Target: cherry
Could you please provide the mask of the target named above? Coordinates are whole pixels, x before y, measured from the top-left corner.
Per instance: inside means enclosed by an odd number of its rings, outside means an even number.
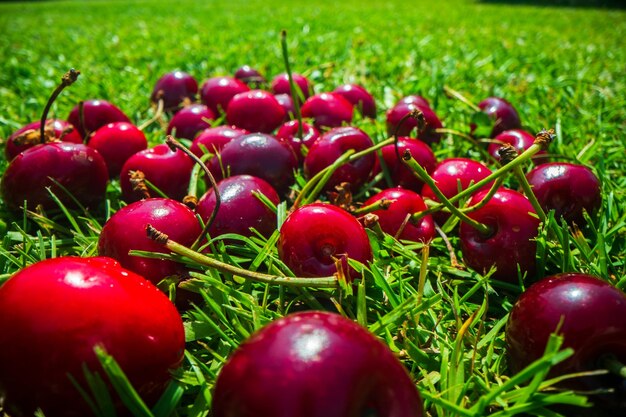
[[[275,97],[278,102],[283,108],[285,112],[285,121],[290,120],[295,114],[295,107],[294,102],[290,95],[286,94],[276,94]]]
[[[291,95],[291,90],[288,75],[285,73],[277,75],[272,81],[271,84],[271,91],[275,94],[284,94]],[[302,95],[302,98],[305,100],[311,96],[312,87],[310,82],[307,78],[300,74],[292,73],[292,77],[296,87]]]
[[[223,171],[231,175],[238,175],[247,174],[266,180],[279,194],[285,194],[294,181],[294,171],[297,167],[297,158],[288,142],[277,139],[273,136],[261,133],[254,133],[238,137],[230,141],[223,147],[219,158],[213,157],[207,165],[217,181],[223,178]]]
[[[408,137],[399,137],[397,141],[398,153],[397,153],[393,144],[385,146],[381,148],[381,156],[394,184],[417,192],[422,190],[424,183],[402,162],[401,158],[405,151],[409,150],[413,158],[425,169],[428,174],[432,174],[437,164],[436,158],[430,147],[425,143],[419,140]],[[376,158],[374,167],[372,170],[372,177],[381,172],[382,168],[379,159]],[[397,158],[400,154],[400,159]]]
[[[5,149],[5,154],[7,161],[10,161],[21,152],[36,145],[41,143],[40,132],[41,121],[35,121],[24,126],[10,135],[6,142]],[[63,120],[57,119],[47,119],[46,124],[47,136],[52,140],[59,140],[71,143],[83,143],[82,138],[71,124]]]
[[[480,162],[465,158],[448,158],[440,162],[436,167],[431,176],[435,180],[437,187],[441,190],[445,197],[449,199],[455,196],[459,191],[467,188],[472,184],[477,182],[485,178],[491,174],[491,170]],[[438,200],[431,188],[425,184],[421,193],[423,197],[436,201]],[[437,223],[441,224],[445,222],[450,214],[439,211],[434,213],[433,217]],[[492,183],[488,183],[483,189],[491,187]]]
[[[258,417],[262,416],[305,417],[323,416],[327,417],[366,416],[391,417],[422,417],[423,406],[418,392],[405,369],[387,346],[361,326],[337,314],[325,312],[308,311],[291,314],[275,321],[258,331],[240,345],[224,366],[217,379],[213,401],[212,414],[216,417]]]
[[[231,100],[227,108],[226,114],[228,123],[252,132],[270,133],[275,129],[284,121],[286,114],[285,110],[271,93],[261,90],[253,90],[235,95]]]
[[[244,129],[241,129],[234,126],[217,126],[203,130],[193,141],[190,149],[196,156],[201,157],[206,152],[214,154],[221,150],[226,143],[235,138],[250,133]]]
[[[300,163],[304,162],[304,155],[303,148],[306,152],[320,136],[319,131],[311,124],[304,122],[302,124],[302,138],[297,137],[300,124],[296,119],[285,123],[279,127],[276,136],[279,139],[288,141],[296,154]]]
[[[335,94],[339,94],[348,101],[365,117],[376,118],[376,105],[373,96],[362,86],[355,84],[346,84],[337,87],[333,92]]]
[[[198,83],[194,77],[187,73],[182,71],[173,71],[165,74],[157,81],[153,89],[150,100],[156,105],[161,98],[163,101],[163,107],[164,111],[173,112],[178,111],[185,102],[195,102],[198,91]]]
[[[90,135],[87,145],[97,150],[101,154],[105,161],[111,178],[118,176],[126,160],[136,153],[147,148],[147,141],[145,136],[142,131],[132,124],[127,122],[115,122],[101,127]]]
[[[120,182],[123,200],[130,203],[146,197],[139,191],[135,190],[130,178],[133,172],[140,171],[144,174],[146,179],[168,197],[180,201],[186,194],[194,163],[188,156],[181,152],[172,151],[166,144],[159,144],[152,148],[146,149],[133,155],[124,163],[120,175]]]
[[[83,366],[102,375],[102,369],[93,349],[100,344],[113,356],[142,398],[150,405],[154,404],[171,378],[170,371],[181,365],[185,344],[183,324],[180,315],[164,294],[142,277],[121,267],[115,260],[102,257],[89,258],[61,257],[38,262],[22,270],[9,279],[0,289],[0,352],[0,395],[4,400],[4,410],[14,415],[31,415],[40,407],[47,416],[83,416],[91,414],[87,405],[67,375],[74,377],[81,387],[89,391],[83,372]],[[117,403],[118,412],[123,412],[122,405]]]
[[[527,174],[527,178],[541,206],[546,211],[555,210],[555,219],[563,218],[569,223],[575,223],[582,226],[585,222],[583,211],[587,211],[590,215],[600,207],[602,201],[600,181],[588,167],[578,164],[559,162],[541,164]]]
[[[496,136],[493,141],[488,147],[488,153],[499,161],[500,157],[499,151],[503,144],[511,144],[518,152],[520,154],[532,146],[535,140],[535,136],[522,129],[505,130]],[[536,154],[537,155],[545,154],[545,151],[541,151]]]
[[[486,204],[478,209],[467,213],[470,218],[488,226],[492,230],[487,236],[466,223],[462,223],[459,230],[459,235],[463,257],[468,266],[480,273],[486,273],[494,265],[497,269],[492,276],[493,279],[515,283],[518,282],[518,265],[522,274],[526,273],[531,277],[535,271],[536,238],[538,234],[539,221],[531,204],[524,195],[513,190],[500,188]],[[469,200],[469,207],[478,204],[488,194],[489,190],[484,190],[477,193]]]
[[[506,130],[520,129],[522,128],[520,119],[518,114],[514,107],[505,99],[497,97],[490,97],[478,103],[478,107],[494,121],[494,124],[491,133],[491,137],[495,137]]]
[[[256,192],[262,194],[276,205],[280,202],[279,196],[271,185],[262,179],[248,175],[236,175],[231,177],[224,179],[217,184],[218,191],[221,197],[221,203],[215,219],[208,231],[211,237],[215,237],[229,233],[233,233],[245,236],[253,236],[252,228],[256,229],[261,235],[267,238],[277,229],[277,215],[252,193]],[[196,210],[205,223],[209,219],[216,205],[215,190],[211,189],[199,200]],[[155,225],[157,229],[169,235],[167,231],[162,230]],[[177,240],[170,235],[170,239]]]
[[[129,118],[115,105],[105,100],[96,99],[88,100],[82,102],[82,107],[83,119],[81,122],[80,108],[80,104],[76,105],[71,111],[67,119],[69,123],[75,127],[82,138],[85,138],[86,133],[90,133],[95,131],[101,127],[114,122],[131,122]]]
[[[431,215],[427,215],[420,219],[418,225],[406,220],[408,215],[428,209],[420,195],[412,191],[397,187],[384,190],[366,200],[363,205],[368,206],[385,199],[391,202],[387,209],[377,210],[370,212],[378,217],[378,221],[383,231],[393,236],[397,236],[399,239],[420,242],[428,242],[434,238],[435,232],[434,222]]]
[[[328,276],[337,272],[336,261],[341,260],[342,269],[349,279],[357,273],[352,268],[348,267],[347,258],[354,259],[362,263],[366,264],[372,260],[372,253],[370,243],[366,232],[356,218],[341,208],[325,203],[314,203],[299,207],[289,215],[280,230],[280,237],[278,243],[278,252],[281,259],[297,276],[310,277]]]
[[[321,93],[308,98],[302,106],[301,113],[303,118],[312,118],[314,122],[315,127],[321,130],[327,128],[339,127],[352,122],[353,114],[353,107],[351,103],[340,95],[331,93]]]
[[[253,68],[248,65],[243,65],[236,70],[233,77],[254,88],[258,88],[267,81],[263,76],[257,69]]]
[[[221,114],[225,112],[231,99],[237,94],[249,91],[251,91],[247,84],[235,78],[223,76],[221,77],[213,77],[204,82],[200,91],[200,96],[203,104],[207,105],[212,112],[216,114]]]
[[[3,175],[0,188],[4,202],[10,209],[17,210],[21,208],[26,200],[30,210],[41,204],[44,209],[59,207],[47,191],[48,187],[63,204],[72,207],[77,206],[73,200],[57,183],[66,190],[81,204],[88,207],[94,207],[104,200],[108,179],[108,170],[104,159],[96,150],[85,145],[65,142],[56,142],[37,145],[17,155],[10,163]]]
[[[367,134],[358,128],[348,126],[331,129],[320,137],[310,148],[304,161],[304,172],[306,177],[310,178],[336,161],[342,154],[351,149],[358,152],[373,146],[373,142]],[[363,184],[369,177],[376,158],[374,153],[369,153],[351,162],[342,165],[334,172],[325,186],[325,190],[330,190],[345,181],[351,184],[351,189],[355,190]]]
[[[418,121],[411,117],[407,117],[413,110],[419,110],[423,115],[426,125],[423,131],[417,133],[417,137],[428,144],[439,142],[442,135],[435,130],[443,127],[439,118],[431,108],[422,103],[419,96],[409,96],[411,97],[400,100],[395,106],[388,110],[386,117],[387,131],[390,136],[396,134],[399,136],[410,136],[413,130],[418,127]]]
[[[432,108],[429,101],[425,98],[423,96],[415,95],[409,95],[400,99],[398,103],[413,104],[415,104],[421,107],[425,107]]]
[[[168,124],[167,133],[168,135],[172,135],[178,138],[184,138],[193,140],[198,133],[207,128],[211,127],[210,121],[215,120],[215,114],[206,106],[202,104],[193,104],[183,108],[174,115]]]

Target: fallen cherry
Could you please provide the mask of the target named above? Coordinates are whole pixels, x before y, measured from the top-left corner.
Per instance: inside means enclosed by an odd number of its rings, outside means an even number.
[[[136,153],[147,148],[147,141],[145,136],[142,131],[132,124],[127,122],[115,122],[102,127],[90,134],[87,145],[97,150],[103,157],[107,165],[110,178],[117,177],[120,173],[122,167],[126,160]]]
[[[422,130],[416,132],[417,138],[429,144],[435,143],[440,141],[442,135],[436,131],[443,126],[440,120],[433,110],[428,106],[426,106],[419,100],[414,96],[410,96],[410,98],[401,100],[393,107],[386,112],[386,122],[388,135],[407,136],[411,136],[412,132],[418,128],[418,121],[412,117],[407,116],[413,111],[419,111],[423,115],[425,126]]]
[[[522,128],[519,116],[515,108],[505,99],[498,97],[490,97],[478,103],[478,108],[492,119],[493,123],[493,127],[491,131],[491,136],[492,138],[507,130],[520,129]]]
[[[304,155],[312,145],[320,136],[319,131],[311,124],[304,122],[302,124],[302,138],[298,137],[298,132],[300,124],[296,119],[285,123],[279,127],[276,136],[279,139],[286,140],[289,142],[298,158],[298,159],[301,164],[304,160]]]
[[[285,73],[278,75],[274,77],[271,83],[271,90],[273,94],[286,94],[291,96],[291,90],[288,75]],[[302,98],[305,100],[311,96],[312,87],[310,82],[305,76],[296,73],[292,73],[292,78],[294,82],[297,89],[298,94],[302,94]]]
[[[261,90],[252,90],[250,91],[241,93],[234,96],[229,103],[226,112],[227,120],[229,124],[245,129],[251,132],[271,133],[275,129],[283,122],[286,116],[285,110],[277,100],[271,93]]]
[[[233,77],[254,88],[261,88],[259,87],[267,81],[263,76],[257,69],[253,68],[248,65],[243,65],[236,70]]]
[[[97,99],[82,101],[82,120],[81,117],[81,103],[73,107],[67,119],[69,123],[75,127],[82,138],[85,138],[86,134],[93,132],[105,125],[116,122],[131,122],[127,115],[115,105],[105,100]]]
[[[167,135],[172,135],[178,138],[184,138],[193,140],[198,133],[207,128],[211,127],[210,122],[215,119],[215,114],[206,106],[202,104],[192,104],[181,109],[173,116],[168,125],[167,130]]]
[[[313,119],[315,127],[321,130],[327,130],[328,128],[339,127],[345,124],[351,123],[353,118],[353,105],[347,100],[340,95],[331,93],[322,93],[309,97],[303,104],[301,110],[301,114],[303,118],[309,118]]]
[[[333,90],[333,94],[339,94],[353,105],[364,117],[368,117],[373,119],[376,118],[376,105],[373,96],[362,86],[355,84],[346,84],[339,86]]]
[[[187,73],[182,71],[174,71],[164,74],[155,84],[150,99],[152,103],[157,104],[159,100],[163,100],[163,111],[172,112],[178,111],[183,106],[185,102],[195,102],[198,91],[198,84],[194,77]]]
[[[41,143],[40,132],[41,121],[35,121],[24,126],[10,135],[6,142],[5,149],[5,154],[7,161],[10,161],[21,152],[36,145]],[[83,143],[83,140],[74,127],[68,122],[58,119],[47,119],[45,124],[46,134],[46,138],[52,140],[58,140],[71,143]]]
[[[241,129],[234,126],[217,126],[215,127],[207,128],[197,135],[190,146],[190,150],[200,158],[206,152],[213,154],[215,154],[222,149],[224,145],[233,139],[250,133],[244,129]]]
[[[249,91],[250,89],[245,83],[235,78],[222,76],[223,77],[213,77],[204,82],[201,87],[200,94],[201,100],[214,114],[218,115],[226,112],[228,104],[233,97],[237,94]]]

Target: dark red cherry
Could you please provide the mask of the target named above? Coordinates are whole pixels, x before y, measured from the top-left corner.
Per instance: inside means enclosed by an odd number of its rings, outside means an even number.
[[[338,127],[352,122],[353,114],[353,108],[352,104],[340,95],[331,93],[321,93],[308,98],[302,106],[301,113],[303,118],[309,118],[313,119],[315,127],[321,130],[329,128]]]
[[[448,199],[454,197],[459,191],[467,188],[471,185],[487,177],[491,174],[491,170],[480,162],[465,158],[449,158],[440,162],[430,176],[435,180],[437,186]],[[428,185],[424,185],[421,193],[423,197],[436,201],[438,200],[432,190]],[[437,223],[442,224],[449,218],[449,214],[440,211],[432,215]],[[483,189],[491,187],[492,183],[488,183]]]
[[[494,123],[491,133],[491,137],[495,137],[504,131],[522,128],[519,116],[515,108],[505,99],[497,97],[490,97],[478,103],[478,107],[492,119]]]
[[[11,209],[20,209],[26,200],[30,211],[40,204],[46,209],[58,207],[48,192],[47,187],[66,205],[72,207],[76,206],[73,200],[61,187],[65,188],[78,202],[87,207],[94,207],[104,200],[108,179],[108,170],[104,159],[96,150],[85,145],[65,142],[55,142],[35,146],[17,155],[10,163],[2,176],[1,191],[4,202]]]
[[[417,389],[403,366],[388,347],[365,329],[354,322],[335,313],[310,311],[292,314],[270,323],[241,344],[222,369],[217,380],[213,400],[212,413],[213,417],[257,417],[264,416],[299,417],[363,417],[367,416],[388,417],[423,417],[423,406]]]
[[[202,104],[193,104],[183,108],[173,116],[168,125],[167,134],[175,136],[177,138],[184,138],[193,140],[197,134],[207,128],[211,127],[211,121],[215,119],[215,114],[206,106]]]
[[[134,171],[141,171],[147,180],[167,196],[175,200],[181,200],[186,195],[194,163],[184,152],[173,151],[165,144],[160,144],[153,147],[139,152],[130,157],[123,165],[120,175],[120,184],[124,201],[130,203],[144,198],[143,194],[134,190],[130,180],[130,174]],[[152,192],[153,197],[158,194]]]
[[[387,131],[390,136],[395,133],[399,136],[410,136],[415,133],[419,139],[429,144],[439,142],[442,135],[435,130],[443,127],[438,117],[431,108],[420,103],[421,102],[413,97],[409,100],[404,99],[400,101],[386,113],[386,117]],[[426,125],[422,132],[414,132],[418,124],[417,120],[411,117],[406,117],[412,110],[418,110],[422,112]]]
[[[478,272],[483,274],[489,271],[492,266],[497,267],[492,279],[516,283],[518,282],[518,265],[522,274],[526,273],[532,277],[535,271],[536,239],[540,222],[531,204],[524,195],[513,190],[501,188],[494,195],[484,206],[474,211],[467,213],[470,218],[486,225],[491,229],[490,233],[484,234],[466,223],[462,223],[459,230],[459,235],[463,257],[466,264]],[[483,190],[472,197],[469,202],[469,206],[477,204],[484,198],[489,190]]]
[[[514,129],[505,131],[499,134],[494,138],[493,142],[489,144],[488,149],[489,154],[493,156],[496,160],[500,160],[499,150],[503,144],[510,144],[517,150],[519,154],[526,150],[531,146],[532,146],[535,140],[535,136],[521,129]],[[545,151],[541,151],[536,154],[537,155],[545,154]]]
[[[136,153],[147,148],[147,141],[145,136],[142,131],[132,124],[127,122],[116,122],[103,126],[89,136],[88,146],[97,150],[101,154],[105,161],[111,178],[118,176],[126,160]]]
[[[432,108],[429,101],[425,98],[423,96],[415,95],[409,95],[400,99],[398,103],[413,104],[415,104],[421,107],[425,107]]]
[[[213,77],[204,82],[200,91],[200,96],[203,104],[207,105],[214,114],[220,114],[225,113],[230,100],[237,94],[249,91],[250,89],[245,83],[235,78],[223,76],[221,77]]]
[[[583,165],[563,162],[541,164],[527,174],[527,178],[540,204],[545,211],[555,210],[555,217],[559,220],[562,216],[569,223],[576,223],[582,226],[585,222],[583,211],[587,211],[590,215],[600,208],[602,200],[600,181],[589,168]]]
[[[378,215],[378,221],[383,231],[402,240],[407,240],[419,242],[428,242],[434,238],[435,234],[434,222],[431,215],[428,215],[419,220],[416,225],[410,221],[406,221],[408,215],[421,211],[426,210],[427,207],[419,194],[412,191],[400,188],[391,188],[382,191],[366,200],[363,205],[368,206],[384,199],[391,201],[389,208],[373,211],[372,214]]]
[[[352,104],[364,117],[375,118],[376,116],[376,105],[373,96],[362,86],[355,84],[346,84],[338,87],[332,92],[340,95]]]
[[[286,115],[285,111],[274,96],[270,93],[262,90],[252,90],[250,91],[238,94],[232,98],[228,106],[226,114],[228,123],[252,132],[270,133],[280,125],[284,120]]]
[[[196,96],[198,92],[198,83],[194,77],[187,73],[182,71],[173,71],[165,74],[156,82],[151,95],[151,102],[156,103],[162,98],[164,111],[173,112],[179,110],[185,102],[192,102],[196,101]]]
[[[262,74],[258,70],[247,65],[243,65],[236,70],[233,77],[254,88],[258,88],[267,81]]]
[[[113,122],[131,122],[129,118],[115,105],[105,100],[95,99],[83,101],[83,115],[84,127],[81,121],[79,109],[81,105],[76,105],[71,111],[67,119],[69,123],[75,127],[82,138],[85,137],[86,132],[90,133],[95,131],[101,127]]]
[[[0,395],[3,399],[3,410],[14,416],[32,416],[38,407],[49,417],[79,417],[94,415],[68,376],[74,377],[80,387],[90,392],[82,366],[106,379],[94,349],[99,344],[115,359],[135,389],[149,407],[154,405],[171,379],[171,372],[182,363],[185,345],[184,330],[180,315],[165,295],[142,277],[123,268],[113,259],[101,257],[84,258],[72,257],[59,257],[38,262],[27,267],[11,277],[0,289]],[[128,413],[128,409],[118,400],[112,413]]]
[[[342,155],[349,150],[361,151],[373,146],[373,142],[365,132],[355,127],[346,126],[331,129],[314,142],[308,152],[304,162],[305,177],[310,178],[333,163]],[[332,190],[335,186],[345,182],[350,183],[352,190],[357,190],[369,177],[376,158],[373,152],[348,163],[342,165],[334,172],[325,186],[325,190]]]
[[[167,253],[163,246],[157,243],[146,235],[146,226],[150,224],[160,231],[168,235],[170,239],[187,246],[191,246],[201,233],[201,227],[193,211],[183,204],[174,200],[163,198],[149,198],[128,205],[120,209],[105,223],[98,240],[98,254],[116,259],[123,267],[144,277],[155,284],[167,277],[184,271],[182,265],[171,260],[154,259],[129,255],[129,250],[137,250],[161,253]]]
[[[311,124],[304,122],[302,124],[302,138],[297,137],[299,124],[298,120],[294,120],[285,123],[279,127],[276,136],[279,139],[286,140],[289,142],[297,156],[300,163],[303,162],[305,153],[320,136],[319,131]]]
[[[285,73],[275,76],[271,83],[271,91],[275,94],[284,94],[291,95],[291,90],[288,75]],[[305,77],[301,75],[296,73],[292,73],[292,77],[296,87],[302,95],[303,99],[305,100],[311,96],[312,92],[312,86],[309,80]]]
[[[217,180],[223,179],[223,171],[231,175],[241,175],[246,174],[261,178],[271,184],[278,193],[285,194],[294,181],[294,171],[297,167],[297,160],[295,154],[287,141],[277,139],[273,136],[261,133],[254,133],[234,138],[222,148],[219,158],[213,157],[207,165]]]
[[[397,154],[393,144],[385,146],[381,148],[381,156],[386,167],[394,184],[420,193],[424,184],[398,157],[402,158],[405,150],[409,150],[413,158],[430,174],[434,171],[437,164],[436,158],[430,147],[425,143],[417,139],[406,137],[399,137],[397,142],[398,152]],[[372,172],[373,177],[382,171],[380,161],[377,157]]]
[[[276,94],[275,97],[278,102],[283,108],[285,111],[285,122],[293,118],[295,114],[295,109],[294,102],[290,95],[284,94]]]
[[[350,279],[356,278],[357,274],[353,269],[348,267],[347,258],[354,259],[362,263],[366,264],[372,260],[372,253],[370,244],[367,234],[362,226],[355,217],[339,207],[324,203],[315,203],[300,207],[289,215],[280,230],[280,237],[278,243],[278,252],[281,259],[297,276],[314,277],[329,276],[337,272],[335,264],[336,260],[341,260],[343,272],[347,271]]]
[[[218,212],[213,223],[208,231],[212,238],[229,233],[233,233],[245,236],[251,236],[255,234],[249,229],[254,228],[265,237],[269,237],[277,228],[277,218],[276,213],[269,209],[259,198],[255,196],[254,192],[262,194],[276,205],[280,202],[279,196],[271,185],[262,179],[248,175],[236,175],[220,181],[217,185],[221,200]],[[209,220],[216,204],[214,189],[210,189],[199,201],[196,210],[205,223]]]
[[[203,130],[193,141],[190,149],[196,156],[201,157],[206,152],[214,154],[221,150],[226,143],[235,138],[249,133],[248,131],[232,126],[217,126]]]
[[[5,154],[7,161],[10,161],[21,152],[42,142],[39,134],[41,122],[37,121],[28,124],[19,129],[9,136],[6,142],[5,149]],[[47,119],[45,128],[51,131],[53,137],[64,142],[75,143],[83,143],[83,140],[75,128],[69,123],[63,120],[57,119]],[[33,135],[31,141],[27,136]],[[17,144],[18,140],[25,143]]]

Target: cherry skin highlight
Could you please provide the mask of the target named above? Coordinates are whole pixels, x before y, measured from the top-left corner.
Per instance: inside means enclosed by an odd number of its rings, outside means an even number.
[[[499,161],[500,159],[499,150],[503,144],[511,144],[518,152],[520,154],[529,148],[534,144],[535,138],[533,135],[522,129],[514,129],[505,131],[499,134],[494,138],[493,142],[489,144],[488,149],[489,154]],[[545,154],[545,151],[540,151],[534,156]]]
[[[265,77],[256,69],[248,65],[243,65],[236,70],[233,77],[254,88],[258,88],[267,81],[266,80]]]
[[[41,139],[39,135],[40,127],[40,121],[35,121],[24,126],[10,135],[6,142],[5,149],[5,154],[7,161],[10,161],[21,152],[25,150],[41,143]],[[83,143],[81,136],[73,126],[68,122],[58,119],[47,119],[45,129],[51,129],[55,139],[65,142],[74,143]],[[32,142],[28,141],[22,144],[16,142],[21,136],[29,133],[33,133],[36,140]]]
[[[355,109],[361,113],[363,117],[376,118],[376,105],[373,96],[362,86],[355,84],[346,84],[337,87],[333,92],[335,94],[339,94],[353,105]]]
[[[291,90],[288,75],[285,73],[275,76],[271,83],[271,90],[273,94],[286,94],[291,96]],[[305,100],[311,96],[312,88],[311,82],[307,78],[300,74],[292,73],[292,77],[296,87],[298,95],[302,94],[302,98]]]
[[[152,103],[157,104],[159,100],[163,100],[163,109],[167,112],[175,112],[179,110],[185,102],[192,102],[196,101],[196,96],[198,92],[198,83],[194,77],[187,73],[182,71],[175,71],[164,74],[155,84],[150,99]]]
[[[88,146],[94,148],[101,154],[105,161],[108,168],[109,177],[113,178],[118,176],[126,160],[136,153],[147,148],[147,141],[145,136],[142,131],[132,124],[125,122],[116,122],[103,126],[89,136]]]
[[[223,77],[213,77],[204,82],[201,88],[200,93],[201,101],[215,114],[220,114],[225,113],[229,102],[237,94],[249,91],[250,89],[245,83],[235,78],[221,76]]]
[[[415,133],[418,138],[429,145],[440,141],[442,135],[435,130],[443,127],[440,120],[433,110],[428,106],[423,105],[421,101],[412,96],[410,99],[404,99],[400,101],[386,113],[387,132],[391,137],[395,132],[399,136],[410,136],[418,126],[418,121],[411,117],[406,117],[412,111],[417,110],[421,111],[424,117],[426,124],[423,130]]]
[[[193,141],[190,149],[196,156],[201,157],[206,152],[215,154],[222,149],[224,145],[233,139],[251,133],[243,129],[232,126],[215,126],[217,127],[208,128],[199,133]]]
[[[278,139],[287,140],[297,156],[300,163],[304,162],[304,155],[303,150],[308,150],[312,145],[320,136],[320,132],[311,124],[304,122],[302,124],[302,138],[298,137],[299,122],[296,119],[285,123],[279,127],[276,136]]]
[[[228,123],[251,132],[270,133],[274,131],[284,120],[286,116],[285,110],[271,93],[261,90],[253,90],[246,92],[237,94],[231,100],[228,105],[226,113]]]
[[[95,99],[83,101],[83,115],[84,127],[81,122],[80,113],[80,106],[77,104],[71,111],[67,119],[69,123],[75,127],[82,138],[88,133],[94,132],[101,127],[113,122],[131,122],[127,115],[115,105],[105,100]]]
[[[495,97],[490,97],[478,103],[478,107],[492,119],[494,124],[491,133],[491,137],[495,137],[506,130],[520,129],[522,128],[519,116],[513,105],[503,98]]]
[[[302,106],[301,111],[302,118],[311,118],[316,128],[320,130],[327,130],[328,128],[339,127],[345,124],[351,123],[353,118],[353,107],[351,103],[340,95],[331,93],[321,93],[308,98]]]
[[[294,102],[291,96],[286,94],[275,94],[274,96],[279,104],[284,109],[285,113],[284,122],[288,121],[295,117],[295,107]]]
[[[184,138],[193,140],[198,133],[207,128],[211,127],[210,121],[215,119],[215,114],[206,106],[202,104],[192,104],[180,110],[173,116],[168,125],[167,132],[168,135],[173,135],[177,138]]]

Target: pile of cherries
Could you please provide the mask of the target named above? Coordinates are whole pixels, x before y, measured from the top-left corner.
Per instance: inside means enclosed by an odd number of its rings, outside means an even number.
[[[516,109],[503,98],[489,97],[475,107],[489,119],[491,167],[479,161],[458,157],[438,161],[431,147],[440,145],[447,130],[424,96],[407,95],[386,112],[388,140],[374,140],[355,124],[355,113],[374,120],[378,115],[374,97],[362,86],[348,83],[328,92],[315,93],[315,86],[302,74],[280,73],[269,82],[257,70],[244,65],[231,76],[213,77],[200,84],[189,74],[177,71],[162,75],[150,96],[158,117],[167,117],[168,143],[149,147],[144,133],[117,106],[104,100],[85,100],[72,109],[66,121],[44,117],[13,133],[6,141],[5,154],[9,164],[3,176],[0,191],[5,205],[12,210],[56,210],[60,206],[95,211],[104,200],[109,181],[118,177],[124,206],[106,221],[98,240],[98,258],[58,258],[27,267],[0,288],[0,316],[7,319],[0,326],[0,393],[6,409],[22,416],[40,407],[49,415],[82,415],[86,403],[69,406],[69,398],[81,398],[65,374],[81,379],[81,363],[97,369],[93,346],[99,343],[115,356],[147,402],[154,404],[171,371],[182,361],[182,319],[155,286],[165,278],[184,275],[187,267],[170,259],[129,255],[131,250],[170,253],[172,241],[208,258],[216,247],[210,244],[225,235],[269,237],[277,231],[276,206],[287,200],[290,211],[278,231],[277,254],[295,276],[291,280],[305,286],[308,279],[328,277],[350,283],[365,274],[374,257],[366,227],[404,241],[429,244],[447,221],[459,219],[458,237],[463,262],[474,271],[508,283],[537,282],[524,292],[510,314],[506,335],[512,370],[519,371],[542,356],[551,332],[559,331],[576,354],[552,370],[554,375],[601,368],[614,370],[612,375],[568,380],[563,387],[613,389],[599,400],[623,408],[623,375],[618,363],[626,360],[626,295],[604,280],[575,272],[537,280],[535,263],[536,237],[550,210],[556,219],[581,227],[601,209],[600,182],[590,169],[577,163],[547,162],[545,153],[553,134],[546,130],[533,135],[524,130]],[[312,312],[290,315],[263,328],[242,345],[225,365],[215,385],[214,416],[348,416],[422,416],[421,399],[407,372],[385,345],[355,323],[330,313]],[[502,186],[511,172],[522,191]],[[66,76],[52,98],[76,79],[76,73]],[[149,224],[162,234],[155,240],[145,233]],[[131,319],[133,338],[119,337]],[[206,185],[198,186],[198,166],[205,170]],[[53,313],[58,327],[43,325]],[[364,201],[351,201],[366,186]],[[143,374],[143,366],[155,369],[154,377]],[[522,171],[524,162],[535,165],[527,174]],[[298,171],[308,182],[295,185]],[[482,127],[468,126],[469,138]],[[328,381],[329,372],[345,375]],[[41,352],[56,358],[47,363]],[[134,308],[138,296],[145,300]]]

